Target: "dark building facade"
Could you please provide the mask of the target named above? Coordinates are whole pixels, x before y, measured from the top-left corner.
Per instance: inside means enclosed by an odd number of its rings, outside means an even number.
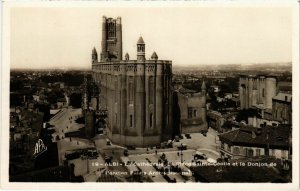
[[[98,60],[97,52],[93,50],[92,57],[92,63],[93,79],[100,89],[99,102],[100,109],[107,109],[108,113],[107,121],[107,133],[112,142],[122,145],[143,146],[157,145],[162,141],[171,139],[173,135],[172,122],[172,91],[171,87],[172,81],[172,62],[168,60],[159,60],[157,54],[154,52],[148,61],[145,57],[145,43],[142,37],[139,38],[137,44],[137,60],[130,60],[128,52],[125,55],[125,60],[122,60],[122,31],[121,18],[114,19],[103,17],[102,40],[102,49],[100,63]]]
[[[273,120],[277,121],[284,124],[292,124],[292,95],[287,93],[279,92],[274,98],[273,96],[272,103],[273,105],[272,110],[272,114]]]
[[[201,88],[201,92],[196,92],[182,88],[178,89],[178,101],[180,109],[181,119],[181,133],[196,133],[200,132],[203,133],[207,133],[208,129],[207,119],[206,102],[206,87],[204,81],[203,82]]]
[[[272,108],[272,99],[277,93],[277,78],[274,76],[269,76],[261,75],[257,76],[253,75],[241,75],[239,81],[239,85],[240,105],[241,109],[246,109],[259,106],[270,109]]]

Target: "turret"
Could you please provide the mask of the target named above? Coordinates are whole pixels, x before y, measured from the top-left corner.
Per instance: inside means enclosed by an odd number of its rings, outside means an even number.
[[[116,22],[116,38],[117,40],[116,45],[116,49],[118,53],[117,54],[117,60],[120,60],[118,61],[122,60],[122,24],[121,17],[117,17]]]
[[[98,55],[96,50],[95,47],[94,47],[92,51],[92,63],[99,61],[98,60]]]
[[[151,57],[152,60],[158,60],[158,57],[155,51],[154,51]]]
[[[137,43],[137,61],[144,62],[145,60],[145,44],[143,38],[140,36]]]
[[[125,61],[126,61],[130,60],[129,55],[127,52],[125,55]]]

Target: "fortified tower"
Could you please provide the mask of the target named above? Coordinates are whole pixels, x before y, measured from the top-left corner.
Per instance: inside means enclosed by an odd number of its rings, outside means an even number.
[[[241,109],[247,109],[253,107],[258,107],[256,106],[263,107],[268,109],[272,109],[272,98],[277,95],[277,80],[276,76],[268,75],[240,75],[239,81],[239,85],[240,105]]]
[[[121,17],[116,18],[118,19],[107,18],[103,15],[102,30],[102,44],[101,61],[118,61],[122,60],[122,30]]]
[[[96,51],[93,50],[92,57],[92,76],[100,91],[99,97],[100,101],[100,109],[107,110],[107,127],[106,129],[108,137],[113,143],[128,146],[140,146],[145,147],[159,145],[163,141],[171,140],[173,135],[172,104],[172,61],[168,60],[159,60],[157,54],[154,52],[148,61],[145,56],[145,43],[141,35],[137,42],[137,56],[136,60],[131,60],[128,53],[125,54],[125,60],[122,60],[122,31],[121,18],[114,19],[103,17],[102,32],[102,52],[100,62],[96,61]]]

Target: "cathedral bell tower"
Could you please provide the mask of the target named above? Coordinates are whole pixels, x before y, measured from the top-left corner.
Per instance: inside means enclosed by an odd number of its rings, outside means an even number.
[[[117,17],[117,19],[109,18],[103,16],[102,27],[102,39],[101,46],[102,48],[100,56],[101,56],[101,61],[121,61],[122,59],[122,26],[121,17]]]
[[[137,61],[140,62],[144,62],[145,60],[145,44],[143,38],[140,36],[139,40],[138,38],[137,47]]]

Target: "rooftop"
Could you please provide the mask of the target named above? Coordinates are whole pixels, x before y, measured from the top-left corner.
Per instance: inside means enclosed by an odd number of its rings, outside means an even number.
[[[137,44],[145,44],[143,39],[141,35],[138,40]]]
[[[292,95],[290,94],[279,92],[281,93],[278,93],[274,98],[273,96],[273,100],[276,100],[288,102],[292,102]]]
[[[248,146],[266,147],[269,145],[270,148],[287,149],[289,146],[289,137],[291,130],[290,126],[283,125],[276,127],[272,127],[268,126],[261,128],[257,128],[250,126],[244,126],[238,129],[227,132],[219,135],[220,140],[226,142],[231,145]]]
[[[274,168],[263,167],[253,166],[249,166],[247,165],[243,167],[230,165],[218,165],[216,166],[200,166],[192,167],[191,169],[194,173],[196,178],[201,182],[258,182],[289,182],[290,180],[280,175],[280,173]],[[246,163],[251,161],[252,162],[269,162],[267,163],[273,162],[279,165],[279,162],[272,158],[259,158],[257,159],[250,159],[252,160],[247,159],[246,161],[241,161]],[[241,160],[234,160],[230,163],[234,163],[235,161],[240,162]]]

